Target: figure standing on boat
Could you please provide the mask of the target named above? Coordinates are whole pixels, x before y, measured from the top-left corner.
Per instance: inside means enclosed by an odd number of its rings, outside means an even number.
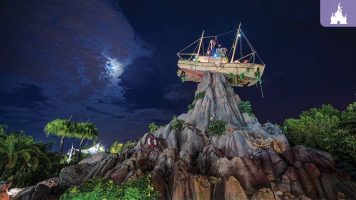
[[[209,46],[207,54],[209,56],[215,55],[216,53],[216,46],[218,45],[218,41],[217,37],[215,37],[211,39],[209,43]]]

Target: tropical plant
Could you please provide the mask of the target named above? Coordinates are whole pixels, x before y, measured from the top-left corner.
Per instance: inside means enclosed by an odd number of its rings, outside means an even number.
[[[174,116],[172,120],[172,124],[171,125],[173,129],[178,131],[182,130],[184,123],[184,121],[179,119],[175,116]]]
[[[95,124],[87,122],[81,122],[73,124],[72,133],[74,138],[79,139],[80,139],[79,150],[78,156],[78,160],[80,160],[81,156],[82,144],[85,139],[94,139],[98,137],[98,130],[95,125]]]
[[[137,142],[131,141],[130,140],[124,143],[120,143],[119,141],[115,141],[111,146],[110,149],[110,153],[119,153],[126,149],[129,149],[135,147],[136,143]]]
[[[149,133],[153,133],[159,129],[159,126],[154,123],[150,123],[152,124],[149,124],[148,129],[149,127]]]
[[[56,119],[46,124],[44,131],[48,137],[49,134],[50,135],[54,135],[60,137],[60,154],[63,155],[64,139],[65,138],[71,138],[74,136],[73,133],[73,124],[70,120],[66,119]]]
[[[4,136],[0,138],[0,179],[12,179],[14,183],[14,186],[24,186],[25,183],[31,181],[28,177],[23,174],[28,174],[35,173],[35,171],[39,169],[39,164],[44,163],[48,164],[47,168],[42,170],[45,170],[51,168],[51,163],[45,150],[43,145],[35,142],[32,137],[24,135],[23,133],[12,133],[8,134],[4,134]]]
[[[114,154],[115,153],[120,153],[122,151],[123,147],[123,143],[118,142],[120,141],[115,141],[110,147],[109,149],[110,153]]]
[[[348,105],[346,110],[342,112],[341,117],[341,125],[345,127],[351,134],[356,136],[356,102],[353,103]]]
[[[224,121],[222,120],[218,120],[212,119],[214,120],[210,121],[208,128],[208,131],[214,136],[220,136],[224,135],[224,134],[226,131],[226,124],[228,124]]]
[[[238,105],[239,109],[240,110],[245,113],[248,113],[249,115],[253,115],[252,109],[251,107],[251,103],[248,101],[240,101]]]
[[[353,112],[352,104],[350,104],[347,110],[343,112],[341,112],[330,105],[324,105],[320,108],[312,108],[301,113],[298,119],[286,119],[283,126],[284,131],[292,144],[301,144],[328,152],[332,154],[338,159],[346,160],[356,164],[356,135],[352,133],[352,124],[356,122],[352,120]]]
[[[233,84],[238,84],[242,82],[240,77],[242,76],[238,75],[237,75],[230,73],[226,75],[225,74],[225,79],[226,77],[227,81]]]
[[[158,198],[158,192],[154,191],[149,175],[144,175],[136,180],[128,181],[121,185],[117,185],[111,181],[96,179],[86,182],[80,186],[76,186],[69,189],[61,196],[60,200],[100,200],[104,199],[109,200],[153,200]]]

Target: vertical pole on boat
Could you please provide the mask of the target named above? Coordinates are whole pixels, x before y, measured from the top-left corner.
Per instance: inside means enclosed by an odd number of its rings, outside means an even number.
[[[197,55],[198,57],[200,55],[200,51],[202,43],[202,42],[204,35],[204,30],[203,30],[200,40],[198,48]]]
[[[240,21],[239,27],[238,27],[234,43],[233,49],[233,53],[231,58],[230,63],[233,63],[236,49],[238,41],[238,40],[240,33],[241,22]]]

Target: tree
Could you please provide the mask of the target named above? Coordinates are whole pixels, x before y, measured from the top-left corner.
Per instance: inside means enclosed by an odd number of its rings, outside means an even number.
[[[341,125],[345,127],[349,132],[355,136],[356,136],[356,102],[352,102],[354,103],[348,105],[346,110],[342,112],[341,117]]]
[[[34,141],[32,137],[24,135],[23,133],[12,133],[8,135],[6,134],[0,138],[0,170],[1,174],[0,178],[3,179],[7,178],[11,178],[11,176],[16,176],[17,173],[26,169],[32,172],[38,169],[39,162],[43,162],[50,163],[46,152],[42,151],[40,146]],[[14,180],[18,182],[20,180]]]
[[[48,137],[48,135],[54,135],[60,137],[60,153],[61,157],[63,155],[64,139],[65,138],[69,138],[73,137],[73,124],[70,120],[66,119],[56,119],[46,124],[44,131]]]
[[[98,135],[98,131],[95,125],[95,124],[87,122],[81,122],[79,123],[75,123],[73,127],[73,136],[78,139],[80,139],[79,152],[78,156],[78,160],[80,160],[81,156],[82,144],[85,139],[95,139]]]
[[[356,163],[356,134],[351,133],[354,117],[354,107],[350,106],[346,111],[341,112],[330,105],[324,105],[320,108],[313,108],[303,112],[300,115],[298,119],[286,119],[283,128],[291,144],[301,144],[328,152],[334,155],[338,159],[348,160],[353,163]]]

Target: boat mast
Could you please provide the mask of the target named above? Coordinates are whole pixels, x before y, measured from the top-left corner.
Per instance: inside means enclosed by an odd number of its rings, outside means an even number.
[[[236,48],[238,41],[238,40],[240,33],[241,22],[240,21],[239,27],[238,27],[234,43],[233,52],[230,62],[231,63],[233,63],[235,54]]]
[[[197,53],[196,55],[199,56],[200,55],[200,51],[202,43],[202,42],[204,35],[204,30],[203,30],[200,40]]]

